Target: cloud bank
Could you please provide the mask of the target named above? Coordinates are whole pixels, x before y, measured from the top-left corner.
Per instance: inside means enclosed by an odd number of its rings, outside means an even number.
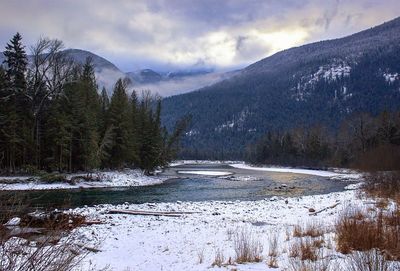
[[[3,47],[17,30],[22,33],[26,44],[33,44],[40,35],[63,40],[68,48],[80,48],[91,51],[108,59],[125,71],[130,71],[143,68],[152,68],[156,70],[166,70],[189,67],[199,63],[205,66],[223,70],[239,68],[272,54],[280,50],[318,40],[344,36],[389,20],[399,15],[400,1],[396,0],[375,1],[369,0],[340,1],[336,0],[271,0],[267,1],[257,0],[223,0],[219,1],[211,0],[121,0],[117,1],[85,0],[76,1],[64,0],[5,0],[1,2],[0,19],[0,42]]]

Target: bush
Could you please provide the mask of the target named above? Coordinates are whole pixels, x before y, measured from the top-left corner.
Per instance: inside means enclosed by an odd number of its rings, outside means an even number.
[[[65,271],[74,270],[79,263],[87,254],[89,250],[84,244],[76,242],[76,239],[69,231],[85,222],[85,217],[77,215],[72,215],[56,212],[47,215],[43,214],[37,215],[26,215],[26,209],[13,197],[0,198],[0,270],[4,270],[23,271],[27,270],[44,271]],[[21,217],[18,224],[11,226],[3,226],[3,224],[17,214]],[[31,234],[38,234],[35,242],[28,241],[34,236]]]
[[[41,173],[39,176],[41,182],[50,183],[67,182],[65,175],[57,173]]]
[[[249,229],[243,228],[235,234],[234,239],[234,248],[236,256],[236,263],[253,262],[260,262],[262,259],[262,255],[263,248],[261,244],[255,237],[253,233]]]
[[[383,251],[387,259],[400,260],[400,213],[399,209],[393,210],[395,211],[383,213],[381,210],[375,217],[370,217],[369,215],[358,210],[351,210],[346,213],[342,214],[335,226],[337,246],[340,252],[346,254],[350,253],[353,251],[369,251],[375,249]]]
[[[356,251],[350,254],[347,260],[347,270],[352,271],[384,271],[395,270],[390,268],[390,264],[380,252],[375,249],[365,251]]]
[[[297,224],[294,228],[293,233],[293,237],[307,237],[305,236],[313,237],[313,238],[322,236],[324,233],[324,232],[319,224],[314,223],[310,223],[303,227]]]
[[[377,172],[371,173],[365,176],[365,183],[363,189],[369,196],[383,198],[390,198],[396,200],[400,203],[400,171],[393,172]]]

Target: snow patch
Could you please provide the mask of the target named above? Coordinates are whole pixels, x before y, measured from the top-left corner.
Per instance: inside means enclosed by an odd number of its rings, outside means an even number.
[[[295,168],[275,167],[259,167],[248,165],[243,163],[240,163],[236,164],[230,164],[231,167],[250,170],[263,171],[274,172],[291,173],[302,174],[318,176],[327,177],[345,178],[354,179],[358,179],[362,177],[362,175],[357,173],[341,173],[330,171],[321,170],[299,169]]]
[[[339,60],[335,60],[332,64],[320,66],[316,72],[310,75],[302,76],[296,86],[291,89],[296,92],[292,97],[297,101],[305,101],[310,94],[311,96],[311,91],[314,87],[319,81],[324,80],[329,81],[329,82],[338,80],[341,78],[348,77],[350,76],[351,68],[347,62]],[[347,91],[346,86],[343,89],[343,94],[346,95]],[[338,96],[335,90],[335,98]]]
[[[399,79],[400,78],[398,73],[384,73],[383,76],[388,83],[392,83]]]
[[[99,253],[90,253],[81,266],[86,267],[92,263],[99,269],[108,265],[113,270],[123,270],[127,269],[138,270],[192,270],[196,271],[205,270],[230,270],[234,268],[238,270],[286,270],[290,264],[290,258],[286,249],[294,240],[287,241],[287,232],[293,231],[293,226],[297,224],[304,225],[315,223],[322,223],[328,229],[334,225],[338,216],[344,209],[352,206],[359,207],[367,206],[366,201],[357,197],[357,191],[353,190],[323,195],[319,195],[290,198],[276,198],[273,202],[268,199],[257,201],[220,201],[161,203],[106,205],[78,208],[71,211],[101,220],[105,223],[76,229],[75,233],[82,238],[83,242],[95,243],[101,240]],[[261,243],[264,249],[262,253],[264,257],[262,263],[254,263],[238,264],[234,266],[212,267],[217,250],[224,254],[225,262],[230,257],[235,260],[234,237],[241,229],[246,229],[252,232],[253,236]],[[111,209],[153,211],[162,212],[195,212],[177,217],[162,217],[107,214]],[[269,269],[266,264],[271,236],[276,236],[279,254],[277,260],[279,264],[279,269]],[[332,249],[326,248],[328,253],[342,265],[346,263],[344,256]],[[335,236],[328,232],[324,237],[326,241],[334,243]],[[310,215],[309,208],[322,211],[315,215]],[[201,255],[202,262],[198,261]]]
[[[179,171],[176,173],[181,174],[199,175],[214,176],[225,176],[233,174],[232,172],[218,171]]]
[[[165,181],[168,178],[157,176],[145,176],[142,171],[126,169],[122,171],[108,171],[91,173],[98,180],[94,181],[90,181],[78,180],[75,184],[63,183],[42,183],[35,177],[1,177],[0,179],[7,180],[13,179],[22,180],[28,180],[30,181],[7,184],[8,183],[0,184],[0,190],[41,190],[64,189],[100,188],[115,187],[119,187],[142,186],[159,184]],[[69,174],[65,177],[70,181],[72,177],[83,176],[86,174]]]
[[[251,114],[251,113],[248,108],[249,107],[245,107],[239,114],[233,116],[232,119],[218,126],[214,129],[215,131],[220,132],[224,130],[233,129],[235,129],[239,131],[243,131],[244,127],[244,124],[246,120]]]

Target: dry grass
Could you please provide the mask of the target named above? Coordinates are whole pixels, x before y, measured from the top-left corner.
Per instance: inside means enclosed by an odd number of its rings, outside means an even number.
[[[305,236],[314,237],[312,238],[323,236],[324,232],[321,225],[318,223],[310,223],[303,227],[297,224],[294,228],[293,233],[293,237],[307,237]]]
[[[302,261],[314,261],[318,260],[318,251],[319,247],[315,246],[316,243],[310,238],[300,238],[295,240],[297,241],[289,247],[289,256],[292,258],[298,258]]]
[[[240,229],[242,230],[238,230],[234,236],[234,240],[235,260],[237,263],[252,262],[260,262],[262,259],[262,254],[263,248],[260,242],[251,231],[245,228]]]
[[[212,264],[213,268],[215,266],[221,267],[224,264],[225,258],[221,249],[217,248],[219,249],[216,249],[215,256],[214,260]]]
[[[365,176],[365,183],[363,189],[369,196],[379,198],[384,200],[389,198],[395,200],[400,205],[400,170],[395,172],[377,172],[371,173]]]
[[[335,227],[337,249],[344,254],[348,254],[346,270],[355,271],[377,271],[400,270],[400,265],[398,261],[400,260],[400,211],[399,207],[400,201],[400,172],[375,172],[369,174],[365,177],[366,181],[363,190],[367,196],[373,197],[377,200],[376,206],[365,211],[354,209],[349,209],[339,217]],[[391,201],[395,202],[395,209],[389,207]]]
[[[330,262],[328,259],[322,259],[319,261],[303,261],[297,258],[293,258],[289,259],[289,270],[292,271],[325,271],[329,270]]]
[[[277,257],[278,255],[278,237],[276,233],[272,234],[270,234],[269,239],[269,251],[268,255],[271,257]]]
[[[277,268],[279,267],[277,262],[278,250],[278,237],[277,233],[271,233],[269,236],[269,250],[268,257],[269,255],[268,263],[267,263],[270,268]]]
[[[328,270],[330,262],[329,258],[324,256],[324,249],[323,245],[325,242],[322,236],[317,238],[317,239],[309,237],[301,237],[294,239],[294,243],[289,246],[289,270],[296,271],[324,271]]]
[[[373,249],[377,249],[383,252],[387,258],[395,260],[400,260],[400,212],[398,208],[394,211],[384,213],[380,210],[376,217],[369,217],[367,213],[360,214],[361,211],[357,210],[351,210],[341,215],[341,216],[336,224],[337,247],[340,252],[346,254],[352,251],[368,251]]]
[[[86,220],[83,216],[74,216],[61,213],[43,214],[39,216],[27,215],[26,206],[22,206],[19,202],[11,198],[0,198],[0,222],[3,224],[11,218],[17,215],[22,218],[20,224],[6,227],[2,225],[0,228],[0,270],[9,270],[22,271],[26,270],[45,271],[61,271],[74,270],[79,262],[88,254],[88,248],[82,243],[77,244],[73,236],[69,235],[69,230],[80,225]],[[34,242],[29,241],[34,240]]]
[[[388,262],[382,254],[376,249],[365,251],[356,251],[349,255],[347,259],[346,264],[347,265],[346,270],[353,271],[379,271],[400,270],[395,268],[396,263],[392,263]]]
[[[278,268],[279,266],[277,260],[277,258],[275,257],[271,257],[273,256],[269,257],[269,259],[267,265],[271,268]]]
[[[200,250],[197,252],[198,259],[198,263],[201,264],[204,262],[204,248]]]

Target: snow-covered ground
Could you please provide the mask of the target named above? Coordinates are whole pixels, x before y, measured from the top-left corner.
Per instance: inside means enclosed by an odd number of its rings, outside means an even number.
[[[105,204],[92,207],[83,207],[69,210],[69,212],[86,215],[89,220],[100,220],[103,224],[96,224],[75,229],[71,234],[81,242],[89,247],[98,247],[99,252],[90,252],[77,270],[85,270],[90,267],[97,271],[107,266],[112,270],[165,270],[279,270],[294,270],[298,260],[290,256],[291,248],[300,240],[292,235],[295,226],[316,225],[324,230],[322,247],[318,250],[322,258],[316,264],[329,264],[329,270],[335,270],[346,265],[348,257],[335,251],[335,236],[332,228],[343,210],[354,207],[367,210],[374,202],[358,195],[359,184],[351,184],[346,191],[327,194],[297,197],[276,197],[255,201],[220,201],[157,203],[109,205]],[[78,186],[119,186],[146,185],[162,182],[164,177],[147,177],[137,171],[126,170],[122,172],[103,172],[99,184],[81,182]],[[346,171],[327,171],[271,167],[255,167],[236,162],[229,162],[230,167],[241,169],[316,175],[341,180],[362,178],[360,174]],[[242,233],[259,244],[261,262],[236,264],[235,243]],[[111,210],[131,210],[153,212],[187,212],[177,217],[121,214],[109,214]],[[270,255],[276,240],[276,263],[279,268],[269,268]],[[191,167],[185,174],[207,174],[220,171],[203,169],[193,171]],[[222,268],[213,265],[218,255],[223,264]],[[195,161],[185,161],[178,164],[195,164]],[[230,178],[234,175],[224,176],[219,174],[218,178]],[[17,187],[22,184],[11,184],[7,187]],[[209,162],[199,162],[203,164],[209,164]],[[320,270],[317,266],[313,270]],[[68,185],[63,184],[61,188]]]
[[[198,165],[209,164],[213,165],[224,164],[244,163],[241,161],[233,161],[225,160],[227,161],[219,160],[177,160],[169,164],[170,167],[184,165],[192,164],[193,165]]]
[[[233,174],[232,172],[220,171],[214,171],[200,170],[197,170],[193,171],[179,171],[176,173],[181,174],[197,175],[212,176],[225,176]]]
[[[373,202],[356,196],[357,191],[353,190],[340,192],[323,195],[306,196],[294,198],[275,198],[258,201],[245,201],[223,202],[214,201],[204,202],[151,203],[143,204],[101,205],[93,207],[79,208],[70,211],[75,213],[84,214],[95,219],[100,219],[104,224],[80,228],[75,231],[80,240],[92,245],[99,244],[100,253],[90,253],[82,265],[86,267],[90,265],[100,268],[108,266],[113,270],[258,270],[286,270],[293,261],[289,256],[289,249],[294,242],[293,231],[294,225],[306,225],[310,224],[321,225],[326,231],[321,253],[330,259],[330,270],[334,270],[337,265],[344,265],[347,257],[335,252],[334,234],[331,229],[342,210],[351,206],[366,208]],[[245,232],[259,242],[262,247],[262,262],[230,265],[220,268],[211,266],[217,254],[223,255],[223,263],[235,260],[234,244],[237,234]],[[110,209],[131,210],[164,211],[173,211],[196,212],[192,214],[185,214],[180,217],[146,216],[138,216],[126,214],[107,214]],[[267,265],[272,242],[275,237],[277,241],[277,259],[278,269],[270,269]]]
[[[142,171],[126,169],[122,171],[108,171],[92,173],[93,177],[97,177],[98,181],[88,181],[80,180],[74,184],[64,183],[45,183],[39,182],[35,177],[0,177],[0,180],[18,180],[18,182],[6,184],[7,183],[0,183],[0,190],[35,190],[58,189],[75,189],[82,188],[121,187],[138,186],[159,184],[165,181],[166,177],[156,176],[145,176]],[[68,179],[78,176],[83,176],[86,174],[70,174],[65,177]]]
[[[126,169],[121,171],[108,171],[91,173],[100,181],[90,181],[78,180],[75,184],[65,183],[44,183],[39,181],[37,177],[31,176],[0,176],[0,190],[36,190],[59,189],[97,188],[106,187],[120,187],[139,186],[159,184],[168,179],[166,176],[145,176],[142,171]],[[282,167],[259,167],[251,166],[239,161],[213,161],[191,160],[183,160],[171,163],[170,166],[186,165],[190,164],[195,165],[213,165],[218,164],[225,165],[229,165],[234,168],[258,171],[263,171],[287,173],[306,174],[333,178],[338,179],[358,179],[362,177],[359,173],[345,172],[340,172],[316,170],[302,169]],[[218,177],[229,176],[233,174],[231,171],[222,171],[201,169],[203,170],[190,170],[186,171],[182,170],[178,172],[179,174],[212,176]],[[79,175],[83,176],[86,174],[68,174],[65,178],[70,179]],[[243,177],[232,176],[235,181]],[[250,175],[248,180],[252,179]]]
[[[250,165],[243,163],[233,163],[229,165],[235,168],[236,168],[252,170],[261,171],[277,172],[286,173],[291,173],[311,175],[317,176],[341,178],[341,177],[351,179],[359,179],[363,176],[361,174],[352,172],[344,172],[343,170],[339,172],[333,171],[318,170],[304,169],[295,168],[281,167],[258,167]]]

